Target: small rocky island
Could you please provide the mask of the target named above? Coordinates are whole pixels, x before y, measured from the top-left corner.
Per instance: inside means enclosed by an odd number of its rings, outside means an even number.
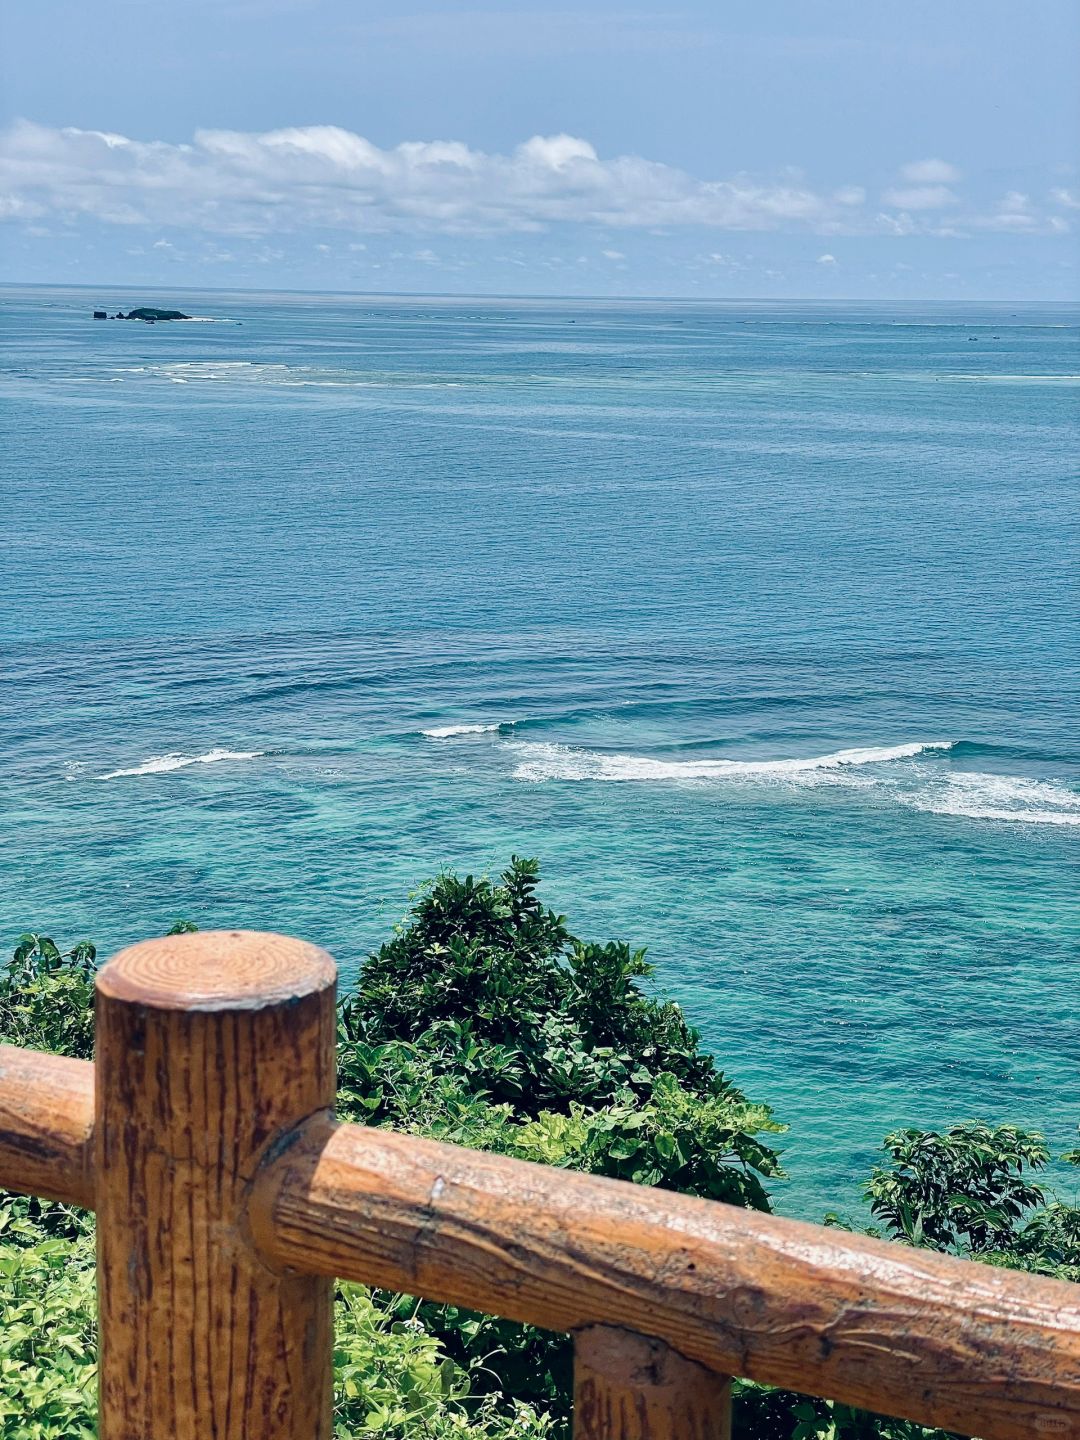
[[[110,318],[105,310],[97,310],[93,312],[95,319],[101,319],[140,320],[152,323],[157,321],[186,320],[193,318],[177,310],[168,310],[149,307],[141,307],[129,311],[126,315],[119,311]]]

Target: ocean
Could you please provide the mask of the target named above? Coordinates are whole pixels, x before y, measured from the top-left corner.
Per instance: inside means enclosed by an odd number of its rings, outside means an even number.
[[[1075,899],[1080,820],[1076,461],[1080,307],[537,301],[6,288],[0,290],[0,365],[6,525],[2,618],[6,676],[0,721],[4,798],[0,941],[6,951],[27,927],[112,950],[189,917],[203,926],[273,927],[326,945],[349,975],[402,917],[414,888],[442,868],[496,873],[514,852],[541,858],[544,894],[582,937],[647,945],[660,987],[680,1002],[730,1076],[790,1124],[776,1208],[810,1218],[854,1208],[886,1131],[976,1117],[1040,1127],[1059,1151],[1074,1145],[1080,1114],[1080,990]],[[92,309],[175,304],[201,323],[94,322]]]

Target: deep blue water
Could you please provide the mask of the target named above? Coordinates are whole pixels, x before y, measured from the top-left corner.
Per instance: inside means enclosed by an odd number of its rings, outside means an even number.
[[[1080,1120],[1080,1009],[1074,900],[1080,827],[1075,491],[1080,314],[1076,306],[923,307],[387,300],[0,290],[6,531],[2,631],[7,662],[0,735],[5,801],[0,940],[32,926],[111,949],[189,916],[203,925],[274,927],[324,943],[348,969],[399,920],[411,889],[440,867],[495,870],[515,851],[542,857],[547,895],[583,936],[641,943],[729,1072],[791,1123],[780,1208],[811,1216],[849,1205],[888,1128],[977,1116],[1040,1126],[1064,1149]],[[151,326],[90,319],[95,304],[167,303],[226,322]]]

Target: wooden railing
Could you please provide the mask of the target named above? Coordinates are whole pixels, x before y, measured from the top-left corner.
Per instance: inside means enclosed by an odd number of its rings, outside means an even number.
[[[122,951],[97,976],[95,1064],[0,1047],[0,1185],[97,1211],[101,1440],[327,1440],[331,1433],[332,1277],[356,1280],[564,1331],[575,1335],[575,1435],[581,1440],[702,1440],[729,1435],[731,1374],[994,1440],[1080,1436],[1080,1288],[726,1206],[335,1121],[335,967],[325,952],[279,936],[225,932],[172,937]]]

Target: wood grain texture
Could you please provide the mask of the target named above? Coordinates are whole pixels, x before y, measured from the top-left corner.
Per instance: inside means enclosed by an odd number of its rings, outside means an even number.
[[[94,1112],[94,1068],[91,1063],[0,1045],[0,1187],[88,1208],[94,1205],[92,1132]]]
[[[136,944],[121,952],[98,973],[96,986],[98,996],[153,1008],[213,1012],[275,1008],[307,996],[324,994],[336,984],[336,967],[329,954],[314,946],[270,932],[228,931],[175,935]]]
[[[662,1341],[608,1326],[594,1326],[575,1334],[573,1440],[731,1440],[731,1381],[683,1358]]]
[[[1080,1287],[979,1265],[795,1221],[376,1130],[313,1119],[295,1145],[265,1168],[252,1192],[251,1219],[255,1242],[273,1263],[386,1287],[568,1332],[603,1324],[661,1338],[681,1355],[721,1375],[739,1375],[991,1440],[1080,1435]]]
[[[277,936],[210,932],[169,938],[125,950],[100,972],[97,985],[96,1146],[101,1440],[327,1440],[330,1434],[332,1293],[326,1278],[279,1274],[255,1256],[244,1222],[244,1196],[264,1152],[306,1116],[333,1105],[335,1085],[334,966],[321,951]]]

